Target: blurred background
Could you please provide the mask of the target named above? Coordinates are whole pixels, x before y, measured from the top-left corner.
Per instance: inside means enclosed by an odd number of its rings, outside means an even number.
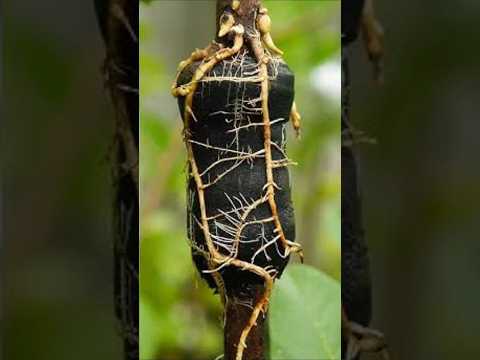
[[[479,352],[480,315],[476,310],[480,299],[480,246],[478,235],[480,169],[478,165],[478,67],[480,56],[478,49],[480,3],[469,0],[450,1],[392,2],[377,0],[377,12],[386,29],[387,51],[384,87],[373,86],[369,64],[359,42],[352,49],[352,121],[378,144],[361,146],[360,156],[365,222],[371,250],[374,290],[374,326],[385,332],[395,359],[473,359]],[[2,326],[5,359],[120,359],[122,346],[116,331],[112,300],[111,188],[107,156],[113,132],[112,110],[103,88],[100,68],[104,53],[91,1],[26,1],[2,3],[3,66],[2,145],[3,224],[2,235]],[[185,236],[184,184],[185,157],[176,105],[168,90],[178,62],[187,57],[195,47],[203,47],[214,37],[214,1],[159,1],[141,5],[142,193],[142,350],[153,357],[161,351],[174,359],[210,359],[221,353],[220,304],[194,273]],[[339,137],[340,72],[339,1],[265,1],[273,17],[273,38],[286,53],[285,59],[297,75],[297,102],[304,119],[301,142],[291,137],[288,151],[300,165],[291,169],[299,240],[306,248],[306,261],[338,279],[340,266]]]
[[[479,117],[478,112],[480,51],[474,46],[480,37],[479,23],[480,3],[466,0],[451,2],[426,1],[414,2],[377,0],[377,12],[386,32],[385,86],[377,88],[373,83],[371,69],[360,41],[351,49],[352,81],[352,121],[357,128],[376,140],[377,145],[360,145],[360,161],[366,233],[371,252],[374,293],[374,326],[385,333],[394,359],[424,360],[463,359],[476,358],[480,352],[480,314],[477,307],[480,302],[480,259],[479,224],[480,214]]]
[[[213,295],[196,273],[192,264],[186,234],[185,182],[186,155],[181,135],[182,128],[176,101],[170,94],[170,85],[175,76],[178,63],[189,56],[194,49],[205,47],[215,36],[215,1],[162,1],[142,2],[140,8],[140,37],[141,167],[141,224],[140,335],[141,359],[197,360],[213,359],[222,353],[223,342],[221,308],[219,298]],[[290,130],[288,152],[299,165],[292,168],[292,186],[297,228],[297,240],[305,247],[306,263],[315,266],[339,281],[340,275],[340,106],[341,84],[340,51],[340,2],[335,0],[328,1],[265,1],[273,22],[272,35],[276,43],[285,53],[284,58],[296,75],[296,101],[303,118],[302,138],[298,141]]]
[[[2,55],[3,75],[1,172],[2,177],[3,225],[1,232],[2,310],[3,355],[5,360],[86,360],[117,360],[121,358],[122,345],[117,333],[113,307],[112,270],[112,185],[108,155],[113,136],[113,118],[110,102],[104,89],[101,68],[104,57],[104,47],[96,21],[93,1],[26,1],[19,2],[2,2]]]

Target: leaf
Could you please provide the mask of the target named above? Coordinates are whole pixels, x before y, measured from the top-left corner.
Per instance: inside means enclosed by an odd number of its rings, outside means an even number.
[[[341,321],[340,317],[341,297],[340,284],[323,273],[309,266],[303,265],[292,265],[276,284],[271,301],[269,326],[270,336],[270,351],[272,360],[339,360],[341,349]]]

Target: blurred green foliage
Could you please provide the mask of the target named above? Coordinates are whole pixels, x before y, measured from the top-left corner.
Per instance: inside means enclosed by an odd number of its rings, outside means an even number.
[[[316,269],[306,265],[295,265],[290,266],[275,287],[271,300],[269,325],[270,329],[270,350],[272,359],[333,360],[340,359],[341,334],[339,305],[341,300],[341,291],[340,284]],[[292,329],[299,329],[293,332]]]
[[[170,84],[174,77],[177,63],[187,57],[195,47],[203,47],[213,38],[215,1],[154,1],[140,6],[140,128],[141,224],[140,333],[141,359],[196,360],[213,359],[222,353],[222,319],[220,302],[200,279],[193,267],[186,235],[185,184],[186,176],[185,171],[186,157],[181,135],[181,128],[176,101],[170,94]],[[300,164],[292,170],[292,190],[296,212],[297,240],[305,246],[306,262],[339,280],[340,272],[340,98],[317,91],[312,76],[314,69],[326,63],[340,64],[340,1],[271,1],[263,2],[269,8],[273,23],[272,36],[279,47],[286,52],[285,59],[296,75],[296,101],[302,116],[302,137],[300,141],[294,138],[292,130],[288,149],[290,156]]]

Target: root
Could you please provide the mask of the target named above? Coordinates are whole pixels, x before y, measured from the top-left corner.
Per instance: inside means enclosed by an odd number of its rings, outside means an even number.
[[[292,125],[296,133],[297,138],[301,137],[300,136],[300,132],[301,126],[300,121],[301,123],[301,116],[297,110],[296,104],[294,101],[293,103],[290,116],[290,120],[292,123]]]
[[[264,128],[264,137],[265,157],[267,184],[265,185],[266,193],[271,210],[275,225],[275,232],[279,235],[279,239],[283,245],[285,251],[284,255],[285,257],[292,253],[298,253],[303,262],[303,252],[300,244],[293,242],[287,240],[284,234],[278,213],[277,205],[275,201],[275,189],[276,185],[274,181],[273,171],[274,165],[272,158],[271,124],[268,107],[269,87],[268,69],[267,65],[271,59],[265,53],[264,49],[258,37],[253,37],[250,39],[252,49],[260,65],[260,75],[262,79],[261,88],[261,92],[262,112]]]
[[[268,309],[268,305],[273,286],[274,279],[276,274],[271,275],[270,272],[260,267],[247,262],[234,259],[231,264],[254,273],[263,278],[265,282],[264,288],[265,288],[264,294],[254,307],[248,323],[242,332],[240,337],[235,360],[242,360],[244,351],[247,346],[246,341],[251,330],[256,324],[260,312],[266,313]]]
[[[262,40],[268,50],[274,54],[283,55],[283,51],[278,48],[274,43],[270,33],[271,27],[271,21],[270,17],[266,8],[261,8],[259,12],[256,23],[257,23],[257,27],[260,32]]]
[[[383,360],[388,360],[390,359],[385,340],[383,334],[373,329],[367,328],[349,320],[342,305],[342,332],[344,337],[346,338],[347,345],[345,356],[345,360],[354,360],[359,354],[366,353],[377,353],[381,355]]]
[[[174,81],[171,87],[171,92],[174,97],[185,96],[186,94],[182,92],[182,88],[177,87],[178,79],[179,75],[183,72],[184,69],[192,64],[197,61],[205,59],[208,55],[208,50],[210,46],[201,50],[197,49],[191,54],[189,58],[180,62],[177,69],[177,73]]]
[[[382,26],[376,18],[373,4],[373,0],[366,0],[365,3],[361,19],[361,26],[365,47],[370,60],[372,62],[374,69],[374,76],[377,83],[382,84],[383,80],[383,68],[384,46],[384,32]]]

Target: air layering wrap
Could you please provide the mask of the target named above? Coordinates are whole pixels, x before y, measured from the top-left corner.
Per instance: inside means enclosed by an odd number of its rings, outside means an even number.
[[[289,256],[281,244],[269,204],[265,196],[266,174],[264,123],[262,114],[261,81],[257,60],[246,49],[233,58],[219,63],[202,79],[193,97],[192,115],[187,132],[199,173],[205,185],[204,194],[209,230],[214,243],[220,253],[273,271],[279,277],[287,264]],[[294,95],[294,76],[286,64],[278,59],[273,59],[268,64],[269,86],[268,107],[270,118],[272,160],[274,164],[275,200],[278,210],[278,215],[285,237],[292,242],[295,237],[294,216],[290,193],[289,171],[286,165],[291,163],[286,154],[286,127],[289,121]],[[198,269],[211,287],[217,288],[208,263],[208,252],[202,227],[197,187],[194,179],[190,175],[188,183],[188,216],[187,223],[193,258]],[[258,275],[234,266],[224,266],[219,266],[227,295],[248,291],[248,286],[265,281]],[[188,84],[200,62],[195,62],[179,75],[178,85]],[[185,97],[179,97],[180,114],[185,114]]]

